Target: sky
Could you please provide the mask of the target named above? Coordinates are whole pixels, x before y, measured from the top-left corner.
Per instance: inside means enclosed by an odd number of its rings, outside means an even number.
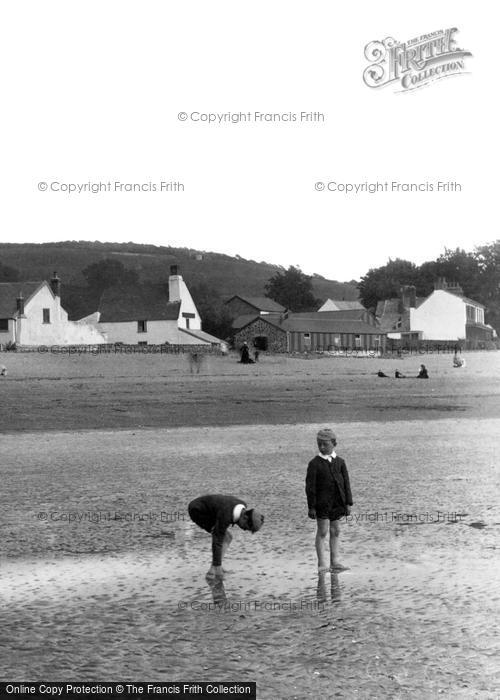
[[[0,241],[5,242],[37,242],[75,240],[148,243],[219,252],[286,266],[298,265],[304,272],[342,281],[354,279],[398,256],[418,264],[436,258],[447,248],[471,249],[499,238],[496,213],[498,193],[497,27],[500,13],[494,3],[478,6],[461,0],[417,3],[381,2],[334,3],[329,0],[254,0],[250,3],[231,0],[131,1],[24,0],[4,6],[0,42],[3,134],[1,176]],[[390,37],[401,43],[448,28],[456,28],[455,45],[470,53],[460,73],[434,80],[417,89],[402,89],[401,79],[373,89],[364,84],[363,73],[370,66],[364,52],[367,44]],[[341,190],[365,183],[379,183],[379,192]],[[438,190],[438,183],[454,183],[451,190]],[[407,183],[421,188],[416,192],[403,191]]]

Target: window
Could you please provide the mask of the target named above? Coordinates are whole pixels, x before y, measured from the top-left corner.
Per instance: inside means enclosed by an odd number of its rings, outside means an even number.
[[[361,346],[361,337],[358,333],[354,338],[355,342],[355,346],[356,348],[360,348]]]
[[[335,334],[333,337],[333,342],[335,346],[339,346],[340,344],[340,334]]]
[[[147,321],[145,320],[139,320],[137,323],[137,332],[140,333],[146,333],[147,331]]]
[[[0,332],[4,332],[9,330],[9,319],[0,319]]]
[[[185,325],[186,329],[190,329],[190,319],[195,319],[196,317],[194,313],[188,312],[184,312],[183,311],[182,316],[185,320]]]
[[[43,323],[46,324],[50,324],[50,309],[48,308],[43,308]]]

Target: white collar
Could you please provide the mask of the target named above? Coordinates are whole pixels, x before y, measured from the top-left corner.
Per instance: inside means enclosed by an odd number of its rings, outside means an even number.
[[[335,451],[332,451],[331,455],[323,455],[322,453],[318,453],[318,456],[330,462],[334,459],[335,459],[337,455],[336,455]]]
[[[236,523],[239,519],[243,510],[245,510],[245,506],[242,504],[238,504],[234,507],[232,517],[233,523]]]

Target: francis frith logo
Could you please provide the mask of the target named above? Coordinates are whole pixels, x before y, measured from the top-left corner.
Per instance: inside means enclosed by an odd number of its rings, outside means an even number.
[[[401,43],[390,36],[381,41],[372,41],[366,45],[364,53],[370,64],[364,71],[362,79],[369,88],[380,88],[392,83],[400,88],[398,91],[410,91],[446,77],[455,76],[465,72],[465,59],[473,55],[469,52],[457,47],[455,37],[458,28],[450,28],[422,35]]]

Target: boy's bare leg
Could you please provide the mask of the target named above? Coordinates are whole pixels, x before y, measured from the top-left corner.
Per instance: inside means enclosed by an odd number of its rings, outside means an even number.
[[[318,571],[328,571],[329,567],[327,563],[326,555],[327,547],[327,537],[330,525],[330,520],[323,518],[317,518],[317,530],[315,542],[318,561]]]
[[[330,524],[330,571],[340,571],[348,569],[338,561],[338,546],[340,530],[339,521],[331,521]]]

